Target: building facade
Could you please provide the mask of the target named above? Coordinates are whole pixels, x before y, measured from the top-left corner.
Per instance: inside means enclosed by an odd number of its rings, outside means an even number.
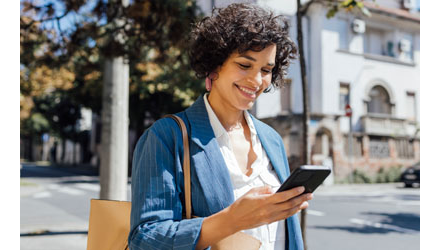
[[[419,108],[420,86],[420,16],[416,1],[408,0],[378,0],[374,2],[364,1],[371,14],[371,18],[361,14],[341,11],[329,20],[326,16],[328,10],[325,5],[317,3],[312,4],[303,20],[305,55],[308,73],[310,109],[311,116],[309,131],[311,145],[312,163],[333,166],[333,180],[342,180],[356,169],[371,174],[392,167],[405,167],[418,162],[420,158],[419,151],[420,144],[419,129],[420,115]],[[292,169],[300,165],[302,152],[302,127],[301,123],[302,105],[302,92],[299,61],[295,61],[289,69],[285,88],[261,95],[252,111],[260,119],[271,125],[282,135],[291,164]],[[270,0],[253,2],[269,8],[291,20],[291,38],[296,42],[296,1]],[[212,6],[223,7],[234,1],[199,1],[203,11],[208,12]],[[352,113],[351,119],[344,114],[348,104]]]

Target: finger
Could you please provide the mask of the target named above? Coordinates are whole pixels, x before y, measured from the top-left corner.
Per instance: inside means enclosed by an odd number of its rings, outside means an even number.
[[[282,203],[278,203],[277,205],[279,210],[288,210],[296,207],[302,204],[302,203],[312,199],[313,198],[313,194],[312,193],[308,193],[296,197],[286,201]]]
[[[308,208],[309,204],[307,201],[305,201],[299,205],[294,207],[290,209],[284,210],[276,214],[274,214],[276,215],[268,220],[270,220],[269,224],[273,222],[286,219],[292,216],[302,210]]]
[[[300,187],[292,188],[292,189],[277,193],[276,192],[273,196],[272,194],[272,202],[277,203],[279,203],[284,202],[293,198],[303,193],[305,189],[303,186],[298,186]]]
[[[304,202],[300,205],[299,210],[302,210],[308,208],[309,204],[306,200],[305,202]]]

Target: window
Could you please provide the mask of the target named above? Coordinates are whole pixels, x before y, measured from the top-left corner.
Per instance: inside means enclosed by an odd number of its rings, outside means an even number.
[[[281,101],[281,111],[284,112],[290,112],[291,110],[291,84],[292,80],[290,79],[285,79],[284,83],[284,87],[285,88],[281,89],[280,97]]]
[[[413,92],[407,92],[406,101],[407,119],[411,121],[415,121],[416,119],[416,108],[415,93]]]
[[[364,48],[366,53],[381,55],[385,55],[384,44],[384,31],[370,27],[367,27],[365,35],[365,46]]]
[[[389,147],[388,139],[386,137],[374,136],[370,136],[369,147],[369,154],[370,158],[388,158],[390,154]]]
[[[396,56],[395,52],[397,48],[394,43],[393,31],[372,27],[367,27],[365,33],[364,52],[370,54],[387,56],[392,57]]]
[[[408,139],[396,139],[395,142],[396,147],[398,156],[400,158],[410,159],[414,158],[414,150],[413,141]]]
[[[346,104],[350,103],[349,102],[349,91],[350,93],[349,84],[347,83],[340,83],[339,96],[339,110],[344,111],[345,109]]]
[[[391,107],[390,98],[388,93],[383,87],[379,86],[374,86],[370,91],[369,96],[370,100],[367,104],[367,112],[370,113],[387,114],[391,114]]]

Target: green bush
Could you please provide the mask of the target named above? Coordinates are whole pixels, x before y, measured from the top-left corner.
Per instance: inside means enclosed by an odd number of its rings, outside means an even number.
[[[402,167],[400,166],[393,166],[395,167],[385,168],[380,168],[377,174],[376,175],[376,183],[382,183],[397,182],[400,180],[401,170]]]
[[[338,180],[337,183],[343,184],[352,182],[353,183],[384,183],[397,182],[400,180],[401,170],[402,166],[396,166],[392,167],[386,168],[381,167],[378,172],[372,175],[368,174],[364,171],[363,170],[355,169],[352,173],[351,180],[353,181],[350,181],[350,176],[348,176],[343,179]]]
[[[355,183],[371,183],[373,182],[372,178],[368,174],[361,170],[355,169],[352,174],[354,184]]]

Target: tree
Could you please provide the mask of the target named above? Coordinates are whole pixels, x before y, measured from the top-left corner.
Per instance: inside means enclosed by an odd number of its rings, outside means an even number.
[[[22,1],[22,13],[33,13],[37,17],[22,27],[24,31],[36,23],[46,24],[42,28],[56,30],[56,41],[53,52],[57,55],[61,64],[72,66],[75,72],[75,78],[71,92],[75,98],[83,102],[99,112],[102,107],[103,139],[110,138],[105,133],[111,130],[112,122],[128,121],[128,114],[117,117],[111,116],[117,112],[108,107],[115,108],[119,105],[106,105],[110,103],[126,103],[128,95],[132,95],[132,104],[152,103],[165,97],[176,105],[189,105],[196,95],[201,92],[202,85],[189,69],[187,56],[183,53],[186,49],[190,25],[197,16],[195,0],[183,1],[178,0],[156,1],[134,0],[129,6],[127,1],[110,1],[98,0],[92,3],[81,0],[60,0],[58,1],[47,1],[41,6],[34,5],[32,1]],[[142,126],[147,115],[156,120],[161,112],[154,112],[160,109],[164,111],[173,110],[173,106],[166,102],[164,107],[149,107],[143,112],[131,112],[130,115],[138,133],[143,130]],[[110,198],[106,183],[110,177],[102,177],[102,198]],[[109,135],[128,134],[127,122],[121,125],[121,131]],[[62,29],[61,22],[69,18],[73,22],[68,29]],[[115,168],[123,168],[127,160],[109,160],[119,162]],[[103,141],[102,145],[108,146],[120,144],[112,140],[107,143]],[[112,90],[121,84],[127,85],[116,91]],[[125,153],[115,151],[111,156]],[[97,96],[102,96],[102,101],[98,101]],[[114,100],[120,93],[127,93],[122,95]],[[126,141],[127,137],[123,137],[120,141]],[[115,178],[124,179],[119,174]],[[126,181],[122,181],[122,186],[126,185]],[[120,192],[124,198],[126,192]],[[129,73],[134,75],[129,80]],[[115,82],[116,77],[121,82]],[[120,111],[127,110],[126,106]]]
[[[310,117],[308,94],[308,80],[306,72],[306,69],[304,47],[302,25],[302,18],[307,15],[310,5],[319,3],[327,5],[328,9],[326,17],[331,19],[340,10],[352,11],[353,12],[359,11],[363,14],[369,16],[370,14],[368,10],[364,5],[362,0],[310,0],[303,5],[300,0],[297,0],[297,37],[299,53],[301,75],[303,107],[303,141],[302,161],[305,166],[311,164],[311,156],[309,138],[308,134]],[[307,249],[306,234],[306,218],[307,210],[305,209],[301,211],[301,227],[303,234],[304,249]]]
[[[32,23],[32,17],[21,16],[20,19],[21,28],[28,27],[26,33],[22,28],[20,34],[20,124],[21,138],[29,142],[27,152],[30,154],[26,157],[31,160],[35,160],[32,149],[35,141],[39,139],[43,133],[55,134],[61,136],[65,140],[66,134],[62,132],[68,127],[75,126],[77,120],[68,119],[67,121],[64,116],[59,117],[55,116],[50,117],[49,113],[54,113],[57,105],[65,103],[63,98],[67,95],[58,95],[56,99],[52,98],[52,102],[48,99],[56,92],[61,93],[67,91],[72,88],[72,83],[74,79],[74,75],[68,68],[57,65],[57,60],[51,49],[55,46],[49,38],[54,35],[51,31],[41,30],[39,23]]]
[[[51,69],[55,66],[66,66],[75,74],[69,93],[75,101],[91,109],[95,113],[100,114],[102,109],[103,70],[105,58],[112,54],[122,54],[129,59],[130,81],[130,103],[133,97],[147,103],[150,96],[162,93],[172,95],[175,104],[181,103],[182,107],[189,106],[192,102],[203,90],[203,83],[195,77],[194,72],[190,69],[188,55],[184,53],[187,49],[187,38],[191,24],[198,16],[195,1],[181,1],[177,0],[159,1],[132,1],[131,5],[124,8],[119,5],[105,1],[94,1],[90,3],[83,1],[51,0],[40,6],[34,5],[32,1],[24,0],[22,4],[22,12],[21,19],[28,19],[21,26],[21,33],[24,37],[34,30],[41,32],[51,33],[50,37],[46,39],[54,45],[47,46],[47,50],[52,56],[44,60],[32,57],[26,60],[22,54],[22,64],[35,63],[46,65]],[[118,48],[117,43],[109,43],[107,38],[112,36],[117,30],[122,30],[126,41],[122,48]],[[146,117],[144,112],[134,112],[130,111],[130,124],[142,124]],[[120,8],[119,13],[126,18],[125,23],[116,28],[110,21],[116,18],[116,11],[110,8]],[[21,46],[25,53],[31,53],[33,45],[21,42]],[[157,112],[157,107],[147,107],[147,111]],[[138,128],[141,134],[146,126]],[[162,109],[167,113],[167,105]]]

